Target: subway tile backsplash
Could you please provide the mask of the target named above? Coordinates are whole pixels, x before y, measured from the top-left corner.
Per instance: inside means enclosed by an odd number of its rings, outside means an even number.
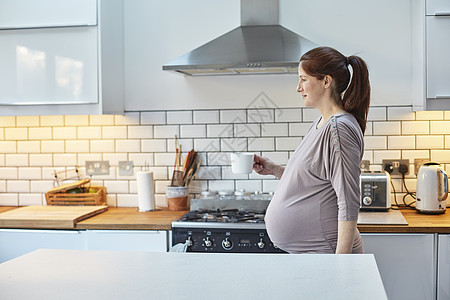
[[[106,186],[108,193],[108,204],[112,206],[137,206],[136,183],[135,176],[119,176],[118,161],[132,160],[134,164],[134,174],[147,164],[154,175],[157,206],[166,206],[165,188],[170,182],[175,156],[174,136],[178,137],[184,156],[193,148],[198,152],[202,165],[196,179],[191,183],[191,191],[195,196],[202,190],[233,190],[237,189],[273,191],[279,182],[272,176],[232,174],[229,164],[228,154],[233,151],[249,151],[264,155],[278,163],[285,164],[304,136],[311,124],[319,115],[318,111],[307,108],[252,108],[245,109],[226,109],[167,111],[151,111],[129,112],[122,116],[105,115],[53,116],[15,116],[0,117],[0,205],[36,205],[45,204],[45,194],[54,184],[54,172],[69,170],[77,166],[83,175],[86,160],[108,160],[110,164],[110,175],[92,176],[93,183]],[[415,192],[416,179],[413,166],[414,158],[424,158],[440,162],[450,173],[450,111],[413,112],[411,106],[382,107],[370,107],[366,132],[364,159],[369,159],[371,170],[381,170],[382,159],[410,159],[411,171],[406,180],[407,188]],[[404,191],[398,179],[393,179],[397,191]],[[400,193],[398,199],[404,195]]]

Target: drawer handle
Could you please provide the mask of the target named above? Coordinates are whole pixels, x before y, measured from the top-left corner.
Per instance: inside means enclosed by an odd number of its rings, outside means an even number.
[[[441,17],[450,16],[450,12],[436,12],[434,15],[434,16],[439,17]]]
[[[96,24],[92,25],[90,24],[84,23],[82,24],[64,24],[44,25],[36,25],[16,26],[0,26],[0,30],[12,30],[31,29],[36,29],[55,28],[75,27],[80,27],[97,26]]]
[[[4,232],[21,233],[34,233],[41,234],[45,233],[46,234],[67,234],[76,235],[81,234],[81,232],[77,230],[65,230],[59,229],[55,230],[37,229],[23,229],[17,228],[19,229],[0,229],[0,232]]]
[[[450,99],[450,95],[437,95],[436,94],[435,99]]]
[[[88,230],[89,233],[98,234],[147,234],[145,235],[152,234],[158,234],[162,231],[158,230]]]

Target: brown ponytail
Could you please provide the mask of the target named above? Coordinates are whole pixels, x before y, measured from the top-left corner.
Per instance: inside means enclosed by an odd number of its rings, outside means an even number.
[[[333,78],[333,91],[332,96],[338,106],[342,109],[352,114],[356,119],[363,133],[365,132],[367,118],[370,102],[370,86],[368,69],[366,64],[363,59],[357,56],[352,56],[346,57],[336,50],[329,47],[320,47],[310,50],[301,57],[300,62],[302,62],[302,69],[309,75],[321,80],[328,74]],[[348,65],[352,66],[353,72],[352,77]]]
[[[353,71],[353,75],[350,83],[344,94],[342,102],[344,110],[353,114],[357,120],[364,134],[365,131],[367,118],[370,102],[370,86],[368,69],[366,64],[363,59],[357,56],[349,56],[348,59],[349,63],[352,67]]]

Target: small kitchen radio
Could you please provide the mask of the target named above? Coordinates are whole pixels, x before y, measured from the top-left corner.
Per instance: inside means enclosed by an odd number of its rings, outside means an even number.
[[[363,171],[360,176],[361,204],[360,211],[387,211],[391,206],[391,200],[390,177],[389,173],[385,172],[369,171]]]

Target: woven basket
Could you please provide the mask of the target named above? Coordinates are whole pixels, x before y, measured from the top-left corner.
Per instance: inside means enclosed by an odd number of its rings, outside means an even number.
[[[106,205],[106,187],[98,187],[92,186],[89,188],[97,191],[94,193],[75,193],[53,192],[49,192],[45,193],[47,206],[48,205],[84,206],[101,205]]]

